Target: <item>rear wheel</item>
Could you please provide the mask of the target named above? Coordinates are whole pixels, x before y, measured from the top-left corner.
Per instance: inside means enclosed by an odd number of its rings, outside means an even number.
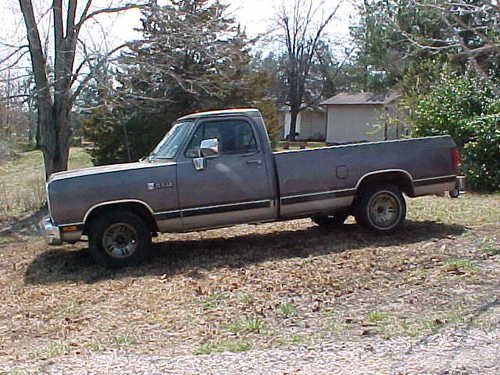
[[[117,268],[141,263],[149,254],[151,243],[151,233],[149,228],[143,219],[134,213],[127,211],[120,211],[116,210],[102,214],[91,222],[89,230],[89,252],[98,264],[110,268]]]
[[[391,233],[397,230],[404,224],[406,213],[406,204],[403,196],[401,192],[396,186],[390,185],[382,185],[367,189],[363,191],[355,209],[355,216],[358,223],[371,230],[381,233]]]
[[[348,217],[350,215],[346,214],[342,213],[342,214],[338,213],[340,214],[330,215],[323,215],[315,216],[311,217],[311,220],[315,223],[320,226],[339,226],[343,224]]]

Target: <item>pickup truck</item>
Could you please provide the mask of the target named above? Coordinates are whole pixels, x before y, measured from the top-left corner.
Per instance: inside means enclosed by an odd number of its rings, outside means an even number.
[[[352,214],[358,223],[376,232],[392,233],[403,225],[406,213],[405,196],[414,197],[454,190],[460,160],[456,146],[450,136],[444,136],[342,145],[322,148],[273,152],[262,116],[256,108],[197,113],[180,118],[148,157],[138,162],[96,167],[53,174],[47,182],[49,216],[44,221],[45,231],[51,243],[76,242],[84,236],[88,237],[90,253],[97,263],[109,267],[120,267],[139,263],[149,255],[152,238],[160,232],[185,232],[212,229],[247,223],[260,223],[311,217],[317,225],[332,226],[341,224]]]

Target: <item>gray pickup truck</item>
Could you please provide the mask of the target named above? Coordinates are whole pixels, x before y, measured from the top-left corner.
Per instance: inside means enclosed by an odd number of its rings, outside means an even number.
[[[273,153],[262,116],[257,109],[242,109],[199,113],[179,118],[150,156],[140,162],[96,167],[53,174],[47,183],[49,217],[44,220],[46,233],[52,244],[79,241],[84,234],[88,236],[90,253],[99,264],[110,267],[118,267],[139,263],[149,254],[152,236],[160,232],[189,232],[230,226],[245,223],[259,223],[310,217],[319,225],[341,225],[350,214],[362,225],[377,232],[388,233],[395,231],[404,223],[406,212],[404,193],[409,197],[440,193],[455,189],[459,163],[459,155],[453,140],[447,136],[356,144]]]

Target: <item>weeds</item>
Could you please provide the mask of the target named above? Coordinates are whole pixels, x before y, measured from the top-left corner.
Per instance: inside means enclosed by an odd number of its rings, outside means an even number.
[[[445,263],[445,271],[449,272],[462,273],[466,273],[470,274],[474,273],[478,271],[478,269],[470,260],[461,258],[449,258]]]
[[[258,318],[252,317],[254,318],[247,318],[240,321],[228,324],[226,328],[230,331],[234,333],[267,333],[268,329],[264,321]]]
[[[65,344],[60,341],[54,341],[47,346],[39,350],[34,351],[30,353],[29,357],[34,360],[40,360],[53,358],[61,355],[65,354],[70,351],[70,346]]]
[[[481,249],[482,252],[488,255],[493,256],[500,255],[500,248],[493,245],[487,245]]]
[[[283,316],[287,318],[296,314],[297,312],[297,310],[295,306],[291,303],[287,302],[282,304],[278,307],[278,312]]]
[[[372,311],[368,313],[366,317],[366,320],[371,323],[378,323],[384,321],[388,319],[388,315],[386,312],[380,311]]]
[[[133,346],[138,344],[138,340],[135,338],[131,336],[127,335],[128,336],[116,336],[112,337],[110,341],[111,345],[117,346],[120,347],[124,347]]]
[[[216,353],[227,352],[241,352],[249,350],[252,348],[252,344],[250,342],[243,340],[231,340],[230,339],[226,340],[209,342],[202,344],[195,352],[195,354],[199,355]]]

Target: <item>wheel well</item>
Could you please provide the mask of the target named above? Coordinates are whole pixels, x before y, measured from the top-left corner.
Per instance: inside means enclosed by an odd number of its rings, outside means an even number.
[[[370,186],[382,184],[389,184],[397,186],[400,190],[410,197],[414,195],[414,190],[412,181],[409,175],[403,172],[393,171],[391,172],[383,172],[375,174],[370,175],[363,178],[360,182],[358,186],[358,192]]]
[[[83,234],[87,234],[88,229],[89,225],[94,219],[100,215],[105,212],[114,211],[127,211],[132,212],[144,219],[152,232],[158,232],[157,224],[150,210],[144,205],[138,202],[123,202],[121,203],[115,203],[99,206],[93,209],[87,216],[85,222]]]

